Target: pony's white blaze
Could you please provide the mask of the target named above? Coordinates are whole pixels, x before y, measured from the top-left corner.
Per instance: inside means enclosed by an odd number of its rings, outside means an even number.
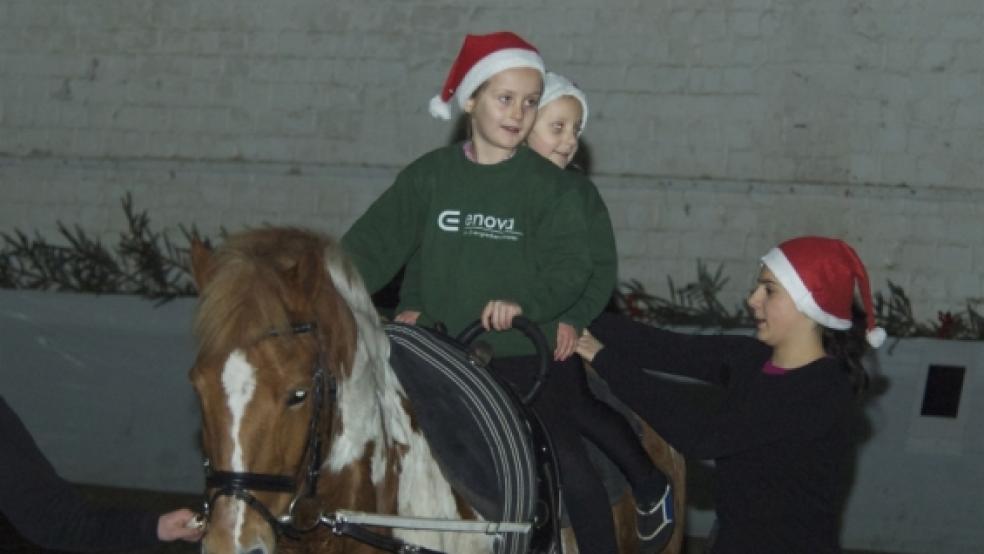
[[[351,269],[335,250],[326,251],[327,268],[337,291],[345,300],[357,324],[357,348],[349,378],[339,383],[338,404],[344,428],[333,444],[325,465],[334,473],[360,459],[369,443],[374,445],[372,464],[372,480],[375,485],[381,483],[385,475],[387,448],[394,445],[403,445],[405,453],[400,462],[401,470],[397,496],[397,510],[399,515],[456,519],[461,517],[450,485],[442,474],[425,438],[413,429],[410,416],[404,409],[405,392],[389,363],[390,346],[377,313],[359,275]],[[394,530],[394,535],[410,542],[448,552],[484,553],[492,551],[492,537],[480,534]]]
[[[244,353],[237,349],[230,354],[223,368],[221,377],[227,403],[231,416],[231,422],[229,434],[233,447],[228,464],[233,472],[246,472],[242,445],[239,435],[243,417],[247,406],[253,397],[256,384],[256,372],[254,367],[248,362]],[[234,505],[236,521],[234,529],[234,541],[238,544],[245,517],[245,506],[238,500]]]

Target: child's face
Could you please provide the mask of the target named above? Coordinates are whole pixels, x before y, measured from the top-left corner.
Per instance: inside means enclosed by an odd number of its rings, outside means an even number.
[[[790,295],[767,267],[763,267],[760,273],[755,287],[747,300],[756,324],[756,337],[766,344],[774,348],[797,343],[805,337],[804,333],[816,334],[817,324],[799,311]]]
[[[538,111],[536,119],[528,139],[528,144],[532,149],[558,166],[564,168],[571,162],[578,148],[578,137],[582,123],[582,107],[579,101],[574,97],[565,95],[554,100]]]
[[[513,68],[496,73],[480,88],[478,93],[466,102],[465,110],[471,117],[472,140],[480,163],[494,163],[507,158],[528,135],[535,119],[540,95],[542,91],[542,79],[539,71],[528,68]]]

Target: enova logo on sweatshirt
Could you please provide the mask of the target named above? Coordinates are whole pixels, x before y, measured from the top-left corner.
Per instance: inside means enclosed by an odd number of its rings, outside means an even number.
[[[515,217],[501,217],[489,214],[475,213],[462,214],[461,210],[448,209],[443,211],[438,215],[437,224],[442,231],[454,233],[460,232],[464,235],[497,240],[506,240],[517,241],[524,235],[521,231],[516,230]]]

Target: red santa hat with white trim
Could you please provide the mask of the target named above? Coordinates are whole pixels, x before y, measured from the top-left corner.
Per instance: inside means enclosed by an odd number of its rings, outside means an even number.
[[[768,267],[790,295],[799,311],[815,322],[825,327],[838,330],[846,330],[852,327],[851,307],[853,303],[855,287],[857,285],[866,315],[866,337],[869,344],[877,349],[887,337],[884,329],[876,325],[873,303],[867,271],[855,251],[842,240],[822,237],[806,236],[785,241],[762,257],[763,264]]]
[[[430,99],[429,110],[432,116],[447,120],[451,118],[450,102],[456,97],[459,107],[463,109],[466,102],[478,87],[495,74],[508,69],[519,68],[530,68],[538,70],[542,75],[545,71],[543,61],[536,48],[514,33],[505,31],[482,35],[467,35],[459,52],[450,69],[440,94]]]

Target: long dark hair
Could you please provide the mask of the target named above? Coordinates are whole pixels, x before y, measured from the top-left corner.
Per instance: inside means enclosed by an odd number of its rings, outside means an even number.
[[[846,368],[855,394],[861,396],[867,388],[869,381],[868,375],[862,363],[862,359],[870,348],[866,336],[866,312],[856,300],[852,306],[852,327],[847,330],[834,330],[822,326],[822,345],[826,353],[842,361]]]

